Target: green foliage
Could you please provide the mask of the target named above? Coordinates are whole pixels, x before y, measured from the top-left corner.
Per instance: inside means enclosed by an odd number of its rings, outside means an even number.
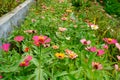
[[[106,11],[107,12],[110,14],[120,16],[120,4],[119,0],[97,0],[99,1],[103,1],[101,3],[104,7],[104,8]]]

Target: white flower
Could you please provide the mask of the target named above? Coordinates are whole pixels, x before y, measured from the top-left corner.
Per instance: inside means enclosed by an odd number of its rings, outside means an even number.
[[[99,28],[98,25],[92,24],[91,27],[91,29],[96,30]]]

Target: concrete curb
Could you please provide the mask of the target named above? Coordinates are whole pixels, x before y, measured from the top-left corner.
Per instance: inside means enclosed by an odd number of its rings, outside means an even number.
[[[1,40],[2,39],[3,39],[7,38],[8,34],[13,30],[15,26],[19,26],[21,23],[21,21],[22,23],[26,15],[31,4],[32,2],[33,4],[34,0],[26,0],[26,1],[18,6],[13,10],[10,12],[6,14],[1,17],[0,18],[0,47],[2,43]]]

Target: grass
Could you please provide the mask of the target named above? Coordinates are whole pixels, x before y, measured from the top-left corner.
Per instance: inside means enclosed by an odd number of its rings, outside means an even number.
[[[98,3],[97,6],[94,2],[90,1],[89,2],[89,6],[85,6],[83,5],[80,9],[76,9],[76,7],[72,6],[71,2],[67,0],[64,0],[64,2],[60,2],[56,0],[43,0],[42,2],[37,4],[37,6],[33,5],[30,10],[30,12],[26,18],[24,23],[18,28],[13,31],[9,37],[4,43],[10,43],[10,49],[7,51],[3,50],[1,53],[0,58],[0,74],[3,78],[1,79],[6,80],[118,80],[120,79],[119,74],[119,68],[113,68],[115,64],[119,66],[120,66],[119,61],[120,60],[116,57],[119,55],[119,48],[116,47],[116,43],[110,44],[109,43],[110,41],[111,43],[113,39],[116,39],[119,44],[119,29],[117,29],[119,22],[115,19],[108,17],[105,12],[101,10],[102,8]],[[32,56],[32,61],[30,58],[28,66],[22,63],[26,58],[26,56]],[[84,44],[79,41],[83,39],[90,40],[92,44],[88,45],[85,45],[86,41]],[[33,37],[33,36],[39,36],[39,39],[38,44],[40,41],[40,46],[34,42]],[[52,40],[48,43],[41,43],[45,41],[44,40],[43,36],[46,36]],[[22,36],[25,38],[19,42],[14,39],[17,36]],[[98,25],[99,29],[93,29],[89,26],[87,26],[91,24]],[[93,51],[86,47],[97,47],[97,50]],[[99,53],[102,55],[98,55],[98,51],[103,49],[104,53]],[[104,43],[108,45],[108,49],[103,48]],[[36,30],[29,33],[24,32],[27,30]],[[107,39],[107,43],[102,39],[104,38],[110,38],[108,39]],[[26,48],[30,48],[27,51]],[[85,51],[85,48],[89,49]],[[55,46],[56,44],[57,48]],[[22,66],[19,65],[22,64]],[[44,35],[42,36],[39,35]]]

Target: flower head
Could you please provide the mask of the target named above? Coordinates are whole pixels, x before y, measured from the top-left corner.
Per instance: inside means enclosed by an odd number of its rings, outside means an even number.
[[[54,49],[58,49],[60,47],[56,45],[53,45],[52,48]]]
[[[71,13],[72,11],[73,10],[67,9],[66,12]]]
[[[70,59],[74,59],[78,57],[78,55],[71,50],[67,49],[65,51],[68,56]]]
[[[97,30],[99,28],[98,25],[93,24],[89,26],[92,28],[90,29]]]
[[[16,36],[14,39],[15,41],[20,42],[24,40],[24,37],[22,36]]]
[[[120,62],[120,56],[118,55],[117,54],[117,58]]]
[[[61,53],[56,53],[55,56],[60,59],[64,59],[65,58],[65,54]]]
[[[97,56],[100,56],[104,54],[105,53],[104,50],[99,49],[97,52]]]
[[[119,67],[116,63],[114,66],[115,70],[119,70]]]
[[[106,44],[104,44],[103,47],[104,49],[108,49],[108,45]]]
[[[22,67],[29,66],[29,62],[24,61],[22,62],[21,62],[19,66]]]
[[[31,61],[32,60],[32,56],[30,55],[28,55],[26,56],[24,61],[27,62]]]
[[[0,48],[3,50],[3,51],[8,52],[10,47],[10,44],[8,43],[3,44]]]
[[[26,30],[23,32],[31,34],[36,33],[38,32],[35,30]]]
[[[117,43],[117,40],[116,39],[108,38],[103,38],[104,41],[108,44],[113,44]]]
[[[88,41],[85,39],[81,39],[80,42],[84,45],[90,45],[91,43],[91,41],[89,39]]]
[[[67,56],[71,59],[74,59],[78,57],[79,56],[75,53],[72,53]]]
[[[24,52],[28,52],[29,51],[29,47],[25,47]]]
[[[23,61],[18,65],[21,67],[29,66],[30,61],[32,60],[32,56],[31,55],[27,55],[24,60],[25,61]]]
[[[101,64],[98,62],[92,62],[92,67],[97,70],[99,70],[103,69],[102,64]]]
[[[52,40],[46,36],[41,35],[39,36],[33,36],[34,43],[36,46],[40,46],[40,44],[45,44],[50,42]]]
[[[3,78],[1,74],[0,77],[1,80]]]
[[[63,32],[67,30],[66,28],[60,27],[59,26],[59,31]]]
[[[95,47],[86,47],[85,49],[88,51],[92,52],[96,52],[97,50],[97,48]]]
[[[118,48],[120,52],[120,45],[119,43],[115,43],[116,48]]]
[[[67,19],[67,17],[62,17],[61,20],[66,21]]]

